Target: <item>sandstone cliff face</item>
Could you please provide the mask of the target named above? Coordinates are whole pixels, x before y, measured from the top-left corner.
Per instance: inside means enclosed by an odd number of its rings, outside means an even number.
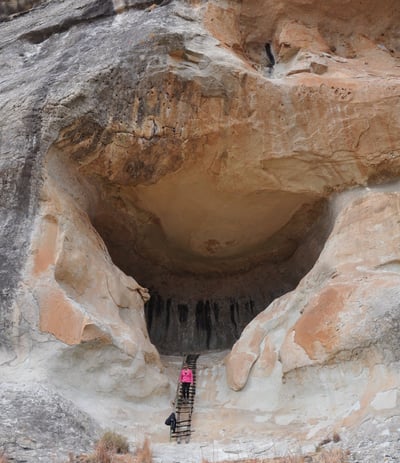
[[[341,406],[312,411],[310,419],[323,421],[329,413],[350,421],[358,414],[350,410],[359,402],[359,414],[382,409],[388,396],[391,410],[397,407],[398,379],[396,375],[398,308],[397,183],[387,192],[367,189],[398,178],[400,163],[399,148],[400,47],[397,29],[400,7],[393,1],[332,2],[322,5],[314,0],[278,1],[188,1],[156,2],[133,0],[0,1],[1,124],[0,129],[1,222],[0,249],[1,330],[2,360],[15,366],[29,358],[47,359],[47,373],[41,364],[37,376],[60,386],[82,387],[139,401],[144,397],[168,399],[168,383],[158,353],[178,353],[233,348],[226,361],[227,384],[241,393],[227,392],[231,406],[251,410],[250,397],[265,387],[274,397],[260,403],[260,409],[274,414],[277,425],[297,420],[288,413],[278,411],[288,400],[298,376],[308,399],[313,393],[306,387],[315,378],[327,382],[326,398],[335,391],[330,382],[343,370],[362,369],[362,394],[348,386],[354,378],[350,372],[337,387],[345,392]],[[342,193],[357,187],[357,199],[349,202]],[[80,376],[93,369],[97,371],[84,386]],[[293,405],[299,417],[308,403],[300,401]]]
[[[275,389],[275,399],[269,402],[272,411],[282,403],[280,394],[285,395],[288,389],[295,391],[298,380],[304,385],[303,394],[307,397],[307,388],[313,390],[314,397],[322,409],[326,393],[331,402],[328,408],[344,407],[349,409],[341,415],[342,422],[348,424],[375,410],[388,410],[392,413],[398,410],[397,399],[399,384],[398,368],[399,354],[398,348],[399,278],[397,266],[398,232],[398,219],[397,214],[399,197],[396,184],[394,192],[371,192],[367,195],[355,196],[339,216],[324,249],[311,272],[303,279],[295,291],[277,300],[248,326],[226,360],[228,382],[233,389],[242,390],[251,377]],[[336,382],[343,374],[346,378],[342,392],[347,389],[340,399],[335,398]],[[390,228],[391,240],[384,239]],[[314,377],[315,389],[308,383]],[[292,402],[305,400],[304,396]],[[290,420],[295,418],[295,412]]]

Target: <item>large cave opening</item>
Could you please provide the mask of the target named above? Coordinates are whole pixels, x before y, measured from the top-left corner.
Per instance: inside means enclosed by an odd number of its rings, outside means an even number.
[[[200,169],[183,170],[147,185],[135,185],[109,182],[98,176],[79,172],[75,161],[67,161],[63,153],[54,151],[48,169],[59,188],[67,191],[81,209],[87,213],[93,226],[104,242],[115,265],[149,290],[151,296],[145,307],[145,315],[150,338],[161,354],[179,354],[231,348],[246,326],[275,299],[295,288],[301,279],[312,267],[320,254],[331,228],[331,221],[327,200],[308,194],[269,190],[260,188],[255,192],[244,192],[235,186],[229,191],[223,191],[215,181],[215,177],[202,174]]]
[[[204,194],[197,195],[195,188],[187,189],[187,195],[180,194],[178,187],[170,185],[170,192],[160,189],[147,203],[140,189],[102,194],[104,199],[91,216],[92,223],[103,239],[115,264],[149,290],[151,298],[144,307],[149,337],[161,354],[178,354],[231,348],[249,322],[276,298],[295,288],[299,281],[313,266],[324,244],[330,226],[325,200],[310,200],[295,206],[294,211],[287,222],[280,224],[277,210],[274,218],[279,223],[272,226],[273,219],[268,206],[272,201],[273,194],[253,196],[250,202],[234,194],[223,198],[224,202],[218,205],[218,197],[213,197],[211,202]],[[278,208],[285,209],[287,197],[283,196],[276,199]],[[265,208],[269,212],[261,220],[259,214]]]
[[[74,180],[79,179],[82,191],[70,193],[88,215],[92,224],[104,242],[115,265],[150,291],[151,297],[145,308],[148,334],[161,354],[177,354],[230,348],[251,320],[278,297],[294,289],[302,277],[311,269],[319,255],[331,226],[325,198],[329,191],[314,164],[290,155],[291,149],[271,156],[270,151],[287,145],[288,140],[282,111],[286,111],[280,94],[269,93],[269,113],[255,92],[251,101],[260,111],[256,124],[248,98],[228,99],[216,91],[206,92],[209,81],[183,80],[175,76],[162,74],[158,80],[140,84],[137,97],[132,97],[132,114],[124,123],[120,108],[111,106],[109,117],[96,118],[89,114],[77,119],[61,131],[51,155],[60,165],[47,167],[61,188],[68,168]],[[168,100],[170,93],[177,95],[173,117]],[[275,137],[264,135],[272,126],[280,128]],[[203,122],[189,116],[201,110]],[[241,80],[235,80],[232,85],[244,85]],[[114,94],[108,98],[117,106]],[[235,118],[228,116],[233,110]],[[243,90],[235,87],[238,94]]]
[[[330,192],[363,182],[367,169],[360,160],[363,152],[358,146],[366,130],[356,110],[329,85],[315,76],[279,78],[279,83],[256,69],[275,67],[299,51],[330,54],[355,26],[352,22],[336,20],[331,5],[325,6],[324,15],[334,19],[321,28],[321,12],[294,3],[283,15],[277,10],[260,14],[259,2],[252,0],[237,9],[222,9],[221,18],[231,17],[224,37],[224,21],[216,20],[211,28],[224,45],[211,50],[211,43],[197,37],[148,33],[147,41],[116,59],[115,67],[99,71],[99,75],[63,100],[58,118],[65,124],[53,146],[53,154],[59,157],[61,166],[51,171],[59,186],[65,182],[66,165],[83,186],[81,192],[71,194],[81,205],[104,242],[115,265],[149,290],[151,297],[145,308],[148,331],[151,339],[161,353],[173,354],[230,348],[250,321],[275,299],[293,289],[314,264],[321,251],[331,227],[326,198]],[[378,15],[380,26],[374,25],[373,38],[386,24],[385,15]],[[360,32],[367,32],[372,22],[363,20]],[[348,124],[344,127],[338,114],[348,114]],[[245,55],[255,66],[242,62]]]

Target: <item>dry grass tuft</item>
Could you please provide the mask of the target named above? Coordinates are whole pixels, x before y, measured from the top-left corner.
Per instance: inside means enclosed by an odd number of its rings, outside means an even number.
[[[134,455],[132,454],[112,454],[110,459],[108,463],[152,463],[152,454],[149,441],[146,439],[141,447],[137,448]],[[98,460],[93,461],[89,463],[104,463],[102,461],[98,462]]]
[[[118,434],[109,431],[105,433],[97,443],[93,454],[76,456],[70,454],[69,459],[69,463],[152,463],[152,453],[148,439],[145,440],[142,446],[136,449],[135,454],[129,453],[129,446],[126,439]]]
[[[123,436],[117,433],[110,431],[106,431],[103,435],[97,445],[99,445],[103,447],[107,450],[117,454],[127,454],[129,451],[129,445],[127,439]]]
[[[349,453],[345,451],[342,449],[332,449],[323,452],[322,451],[319,459],[314,461],[320,463],[347,463],[349,460]]]
[[[90,462],[97,463],[113,463],[115,460],[114,455],[127,454],[129,451],[129,445],[126,438],[116,433],[111,431],[107,431],[98,442],[95,449],[95,454],[90,457],[94,459]]]
[[[112,461],[112,463],[138,463],[138,462],[135,456],[131,454],[127,454],[123,455],[114,455]]]
[[[136,462],[139,463],[152,463],[152,453],[149,440],[146,438],[141,448],[138,448],[135,453]]]
[[[129,445],[127,439],[123,436],[111,431],[107,431],[96,444],[94,453],[89,455],[83,455],[75,456],[72,454],[69,455],[69,463],[137,463],[132,454],[129,454]]]
[[[107,448],[106,443],[104,443],[101,439],[97,444],[95,449],[95,453],[93,456],[93,463],[111,463],[112,454],[113,454],[112,450]]]

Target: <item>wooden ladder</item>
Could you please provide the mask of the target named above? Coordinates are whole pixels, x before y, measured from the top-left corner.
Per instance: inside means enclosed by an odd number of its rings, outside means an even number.
[[[170,439],[176,439],[177,443],[186,442],[184,443],[189,443],[191,435],[193,431],[191,428],[192,415],[194,406],[194,402],[196,391],[196,364],[199,354],[190,354],[185,356],[183,361],[182,366],[186,363],[193,373],[193,383],[189,389],[189,399],[187,403],[184,402],[181,388],[178,378],[178,383],[175,404],[175,412],[177,420],[175,432],[170,431]]]

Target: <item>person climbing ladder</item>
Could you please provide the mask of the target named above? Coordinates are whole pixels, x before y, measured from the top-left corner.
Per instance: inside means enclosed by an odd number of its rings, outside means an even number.
[[[188,403],[189,397],[189,393],[190,387],[193,383],[193,375],[192,370],[188,367],[189,366],[185,363],[182,370],[181,371],[180,376],[180,380],[183,400]]]
[[[176,399],[174,404],[176,416],[176,431],[170,433],[170,438],[174,438],[178,444],[184,442],[189,443],[191,436],[194,431],[191,428],[192,415],[193,411],[196,392],[196,363],[199,356],[198,354],[190,354],[185,356],[182,369],[179,372],[177,384]]]

